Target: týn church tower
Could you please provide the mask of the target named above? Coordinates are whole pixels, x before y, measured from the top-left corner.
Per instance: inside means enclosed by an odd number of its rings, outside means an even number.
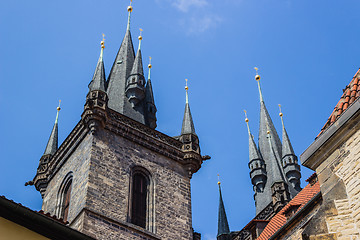
[[[196,134],[189,106],[187,85],[185,110],[180,137],[171,137],[155,130],[156,126],[156,109],[150,76],[151,62],[148,66],[149,72],[146,80],[144,73],[141,52],[141,44],[142,38],[140,34],[138,48],[135,55],[130,29],[130,17],[133,9],[131,4],[128,8],[128,22],[124,38],[107,79],[105,72],[103,58],[105,43],[101,41],[101,53],[89,89],[81,118],[64,142],[58,148],[58,115],[45,151],[40,160],[36,175],[29,183],[34,185],[43,198],[42,210],[63,219],[68,222],[68,226],[96,239],[182,239],[186,240],[199,239],[201,234],[194,233],[192,227],[191,197],[190,180],[193,174],[199,170],[203,161],[210,158],[200,156],[199,138]]]

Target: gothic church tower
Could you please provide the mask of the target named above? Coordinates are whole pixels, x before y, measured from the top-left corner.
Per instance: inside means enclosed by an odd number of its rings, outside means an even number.
[[[283,127],[282,142],[281,142],[271,118],[265,105],[260,85],[260,76],[257,74],[255,78],[258,84],[260,99],[260,120],[259,129],[258,148],[250,131],[248,118],[245,119],[248,127],[249,139],[249,162],[250,176],[254,189],[254,196],[257,215],[263,211],[268,212],[277,212],[301,190],[300,185],[300,181],[301,175],[297,157],[294,152],[284,125],[283,114],[279,114],[281,118]]]
[[[43,198],[42,210],[60,217],[69,222],[70,227],[97,239],[193,239],[190,182],[192,175],[200,169],[202,162],[209,158],[200,156],[199,139],[195,132],[188,99],[188,91],[186,86],[186,103],[181,135],[177,137],[171,137],[155,130],[156,126],[156,109],[150,77],[150,63],[148,79],[145,79],[141,54],[141,35],[139,39],[139,46],[135,55],[130,29],[130,18],[133,8],[129,6],[126,32],[109,75],[106,80],[103,58],[105,43],[101,41],[101,53],[89,89],[81,119],[59,148],[57,142],[58,122],[56,121],[44,154],[40,161],[36,176],[29,184],[34,184]]]

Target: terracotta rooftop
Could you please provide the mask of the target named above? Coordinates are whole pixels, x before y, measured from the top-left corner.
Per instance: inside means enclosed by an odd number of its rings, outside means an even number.
[[[317,137],[318,137],[331,125],[337,120],[340,116],[360,95],[360,69],[359,69],[354,76],[349,84],[343,89],[343,93],[339,101],[325,124],[321,130]]]
[[[320,186],[318,181],[316,181],[314,185],[310,183],[295,196],[288,204],[273,217],[267,225],[266,227],[261,234],[257,239],[258,240],[267,240],[273,235],[283,226],[287,223],[287,219],[286,214],[290,208],[298,207],[297,208],[297,209],[294,215],[295,215],[320,192]],[[310,177],[313,178],[313,176]]]

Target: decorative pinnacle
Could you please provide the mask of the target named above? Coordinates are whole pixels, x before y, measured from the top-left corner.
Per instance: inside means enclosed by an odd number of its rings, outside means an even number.
[[[284,128],[283,114],[281,110],[281,104],[278,104],[280,112],[279,115],[281,118],[282,125]]]
[[[128,13],[129,12],[132,12],[133,11],[133,7],[131,6],[132,2],[132,0],[130,0],[130,4],[127,8]]]
[[[188,103],[188,86],[187,82],[188,84],[188,79],[185,79],[186,83],[185,89],[186,91],[186,103]]]
[[[255,80],[257,81],[258,85],[259,92],[260,98],[260,102],[263,102],[263,98],[260,84],[260,75],[258,75],[258,68],[256,67],[253,68],[256,70]]]
[[[245,122],[246,122],[249,135],[251,134],[249,126],[249,122],[248,124],[249,120],[247,117],[247,112],[248,111],[244,110],[245,116]]]
[[[131,13],[133,9],[132,5],[131,7],[132,1],[133,0],[130,0],[130,4],[127,8],[128,13],[128,17],[127,30],[128,32],[130,29],[130,21]]]
[[[57,108],[57,116],[56,114],[55,124],[59,123],[58,122],[59,111],[61,110],[60,106],[61,102],[61,100],[59,100],[59,104]]]
[[[142,33],[143,29],[140,28],[139,31],[140,29],[140,34],[138,38],[139,40],[139,45],[138,47],[139,51],[141,47]]]
[[[219,174],[217,174],[218,180],[217,184],[220,186],[221,183],[220,180]]]
[[[103,38],[101,42],[101,48],[105,48],[105,34],[104,33],[102,34]]]
[[[150,72],[152,67],[151,63],[151,59],[153,58],[149,57],[149,61],[148,68],[149,68],[148,75],[148,80],[150,80]]]

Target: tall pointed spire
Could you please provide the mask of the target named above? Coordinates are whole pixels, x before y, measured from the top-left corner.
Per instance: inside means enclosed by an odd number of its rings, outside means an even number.
[[[218,227],[217,240],[226,240],[230,239],[230,231],[228,222],[224,205],[222,195],[221,189],[221,185],[220,181],[218,181],[219,191],[219,199],[218,218]]]
[[[59,111],[61,110],[60,106],[61,100],[59,100],[59,104],[57,108],[57,113],[54,125],[51,133],[46,147],[43,155],[51,155],[55,153],[57,151],[58,147],[58,123]]]
[[[190,109],[188,95],[188,87],[187,83],[188,79],[184,79],[186,80],[186,84],[185,88],[186,92],[186,100],[184,116],[182,126],[181,134],[194,134],[196,135],[193,121]]]
[[[244,110],[245,114],[245,121],[247,126],[249,137],[249,157],[250,161],[256,159],[261,159],[260,155],[257,148],[256,143],[255,143],[253,135],[251,133],[249,125],[249,119],[247,118],[247,114],[246,110]]]
[[[145,81],[142,61],[141,48],[140,50],[142,38],[141,34],[142,30],[141,28],[140,31],[140,36],[138,37],[139,41],[139,46],[137,52],[132,69],[132,70],[128,78],[126,86],[126,95],[133,108],[140,102],[144,99],[145,95],[145,87],[144,89]]]
[[[142,114],[132,110],[131,104],[126,96],[125,91],[127,81],[134,64],[135,54],[132,40],[130,30],[130,18],[133,8],[130,4],[127,9],[128,13],[128,20],[127,27],[125,35],[118,52],[111,70],[107,82],[107,92],[109,100],[108,103],[108,107],[118,112],[126,115],[140,122],[145,123]]]
[[[255,194],[263,193],[267,178],[265,165],[264,161],[259,153],[255,143],[254,138],[250,131],[249,123],[249,119],[247,118],[247,114],[246,110],[244,110],[245,114],[245,123],[246,121],[249,137],[249,164],[248,164],[250,171],[250,176],[252,183],[254,187]]]
[[[103,33],[103,39],[101,42],[101,48],[100,55],[95,71],[93,78],[89,85],[89,91],[98,90],[104,91],[105,93],[105,82],[106,82],[104,65],[103,60],[103,53],[105,46],[105,42],[104,44],[105,38],[104,40],[105,35]]]
[[[280,111],[279,115],[281,119],[282,125],[282,153],[283,157],[287,155],[295,155],[293,148],[288,135],[286,129],[284,125],[283,114],[281,111],[281,106],[279,103],[279,107]]]
[[[297,194],[301,189],[300,184],[300,180],[301,176],[300,167],[298,163],[298,159],[294,151],[288,135],[284,125],[283,114],[281,110],[281,106],[279,103],[279,108],[280,112],[279,115],[281,119],[283,132],[282,137],[282,164],[284,171],[285,174],[288,180],[291,184],[292,188],[290,188],[290,191],[293,196]]]
[[[155,129],[157,125],[156,122],[156,115],[157,109],[155,105],[154,97],[152,88],[151,77],[151,70],[152,66],[151,61],[151,57],[149,57],[148,72],[148,77],[146,86],[145,91],[146,104],[147,112],[147,119],[149,127]]]

